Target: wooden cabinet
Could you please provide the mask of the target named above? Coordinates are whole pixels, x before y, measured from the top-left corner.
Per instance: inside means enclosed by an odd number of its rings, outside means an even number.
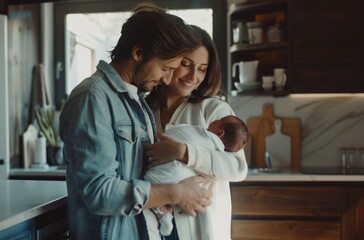
[[[285,239],[289,240],[294,239],[340,239],[341,231],[341,189],[334,187],[305,187],[283,186],[232,186],[233,212],[232,235],[232,239]]]
[[[265,92],[260,89],[252,92],[246,91],[241,94],[284,95],[288,93],[364,93],[364,30],[363,17],[364,1],[354,0],[348,2],[340,0],[322,0],[313,2],[305,0],[228,0],[227,29],[228,39],[227,43],[228,49],[227,67],[228,71],[228,89],[231,94],[235,89],[234,84],[238,79],[232,77],[232,66],[234,62],[240,61],[259,60],[258,75],[257,81],[261,83],[261,76],[266,75],[273,75],[273,68],[286,68],[287,80],[286,92],[278,91]],[[234,23],[238,19],[263,22],[263,40],[261,44],[234,43],[232,36]],[[267,39],[267,28],[272,25],[277,25],[282,31],[281,42],[269,43]]]
[[[274,239],[287,240],[295,239],[296,240],[331,240],[338,239],[349,240],[364,239],[364,231],[362,227],[364,224],[364,187],[336,186],[332,184],[328,185],[310,184],[286,184],[262,185],[261,183],[256,185],[252,184],[231,184],[233,217],[232,226],[232,239],[237,240],[249,239],[264,240]]]
[[[348,187],[344,189],[343,201],[342,224],[343,240],[364,239],[364,227],[363,229],[364,223],[364,187]]]

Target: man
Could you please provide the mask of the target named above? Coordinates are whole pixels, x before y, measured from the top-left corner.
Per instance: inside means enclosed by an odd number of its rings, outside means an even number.
[[[198,212],[203,212],[205,207],[211,204],[211,191],[201,187],[207,180],[201,177],[192,177],[178,184],[168,185],[153,185],[143,180],[144,161],[143,154],[144,146],[157,140],[153,115],[145,102],[143,93],[151,90],[159,84],[169,84],[174,70],[179,66],[184,54],[196,46],[195,40],[189,29],[181,19],[151,4],[142,4],[134,9],[134,13],[122,27],[121,36],[111,55],[111,64],[100,60],[96,72],[77,86],[70,95],[62,111],[60,119],[60,134],[64,143],[64,154],[68,194],[69,233],[71,239],[123,239],[128,240],[147,239],[144,219],[140,213],[144,209],[166,204],[177,204],[193,217]]]

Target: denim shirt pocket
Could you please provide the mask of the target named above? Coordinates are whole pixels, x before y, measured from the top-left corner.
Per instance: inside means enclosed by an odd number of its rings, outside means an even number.
[[[132,179],[132,175],[134,162],[135,156],[134,157],[137,138],[137,134],[135,126],[131,121],[120,121],[115,123],[115,130],[117,146],[117,159],[119,162],[119,173],[123,179],[128,181]]]
[[[135,129],[132,123],[133,122],[120,122],[122,121],[115,123],[116,132],[117,136],[127,141],[132,144],[135,143],[136,134],[135,133]]]

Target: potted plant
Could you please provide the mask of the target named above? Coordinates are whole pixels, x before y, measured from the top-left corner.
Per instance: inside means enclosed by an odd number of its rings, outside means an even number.
[[[43,107],[34,107],[34,115],[40,131],[46,139],[47,143],[47,161],[49,165],[59,165],[63,159],[62,158],[62,146],[60,146],[60,140],[54,125],[54,120],[56,111],[54,106],[47,106]]]

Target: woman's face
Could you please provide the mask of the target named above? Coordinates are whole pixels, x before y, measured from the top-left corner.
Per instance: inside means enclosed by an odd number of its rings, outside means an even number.
[[[203,46],[197,47],[197,49],[190,53],[185,55],[181,62],[180,66],[174,71],[172,79],[170,84],[168,88],[170,92],[174,96],[187,97],[191,92],[198,87],[205,78],[208,66],[209,59],[209,55],[208,50]]]

